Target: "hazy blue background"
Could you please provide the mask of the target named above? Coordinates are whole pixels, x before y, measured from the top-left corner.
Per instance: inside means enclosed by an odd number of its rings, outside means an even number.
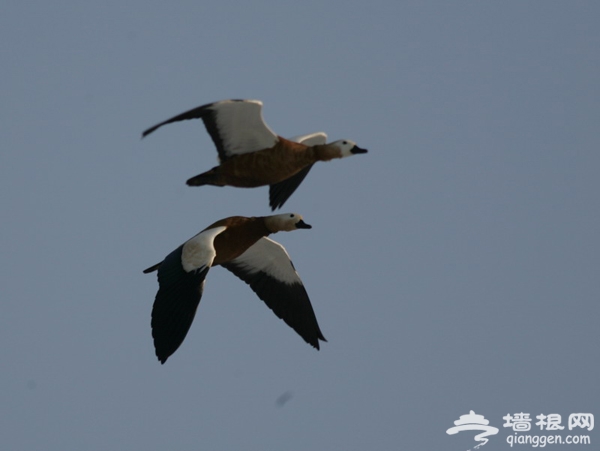
[[[1,300],[0,447],[4,450],[432,450],[465,450],[474,446],[473,433],[445,434],[455,419],[473,409],[501,430],[482,450],[508,449],[502,416],[514,412],[562,414],[565,427],[569,413],[590,412],[600,421],[599,309],[600,153],[600,3],[593,1],[411,2],[391,1],[133,2],[7,1],[0,10],[0,116]],[[268,215],[267,189],[188,188],[184,181],[216,164],[216,150],[200,122],[173,124],[140,141],[143,129],[197,105],[228,98],[262,99],[266,121],[278,134],[289,136],[323,130],[333,139],[351,138],[371,153],[316,166],[282,211],[300,212],[314,229],[273,236],[287,248],[307,288],[327,342],[317,353],[265,307],[244,283],[220,267],[210,272],[196,320],[182,348],[162,367],[154,357],[149,322],[157,281],[141,271],[215,220],[231,215]],[[588,433],[597,447],[600,436],[596,429]]]

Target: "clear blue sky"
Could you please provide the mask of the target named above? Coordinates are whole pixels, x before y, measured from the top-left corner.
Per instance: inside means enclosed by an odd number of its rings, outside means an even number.
[[[502,417],[509,413],[549,414],[594,413],[600,423],[599,307],[600,153],[600,3],[591,1],[569,2],[404,2],[398,1],[296,2],[32,1],[7,3],[0,13],[0,46],[2,50],[0,127],[1,287],[0,443],[5,450],[347,450],[465,450],[475,445],[472,433],[445,434],[459,416],[475,410],[501,431],[482,449],[509,449]],[[301,213],[314,229],[273,236],[286,247],[305,283],[327,342],[318,353],[275,317],[245,284],[220,267],[210,272],[195,322],[181,349],[162,367],[154,356],[149,322],[157,281],[141,271],[215,220],[232,215],[268,215],[267,189],[188,188],[184,180],[216,164],[215,148],[200,122],[175,123],[140,141],[143,129],[194,106],[226,98],[260,98],[268,126],[284,137],[324,130],[333,139],[350,138],[370,153],[316,166],[282,210]],[[593,444],[600,441],[597,429],[589,432]],[[555,450],[592,448],[552,446]]]

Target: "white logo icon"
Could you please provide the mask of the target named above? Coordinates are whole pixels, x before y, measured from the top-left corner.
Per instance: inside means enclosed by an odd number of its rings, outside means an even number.
[[[488,436],[498,434],[499,429],[489,425],[489,421],[485,419],[483,415],[477,415],[472,409],[469,414],[460,416],[459,420],[454,421],[455,427],[450,428],[446,431],[448,435],[452,435],[462,431],[483,431],[481,434],[475,435],[474,440],[477,442],[483,442],[473,447],[476,449],[484,445],[489,441]]]

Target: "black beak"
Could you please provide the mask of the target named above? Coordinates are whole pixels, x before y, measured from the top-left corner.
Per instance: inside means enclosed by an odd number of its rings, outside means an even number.
[[[306,223],[302,220],[299,220],[295,225],[297,229],[311,229],[312,227],[312,226]]]
[[[353,154],[363,154],[368,152],[368,150],[366,149],[361,148],[355,145],[350,151]]]

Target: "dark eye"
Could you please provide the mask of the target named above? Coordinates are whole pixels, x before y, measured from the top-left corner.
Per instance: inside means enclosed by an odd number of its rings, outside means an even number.
[[[290,218],[294,218],[295,215],[294,214],[290,214]]]
[[[343,144],[346,145],[347,143],[347,141],[343,141]]]

